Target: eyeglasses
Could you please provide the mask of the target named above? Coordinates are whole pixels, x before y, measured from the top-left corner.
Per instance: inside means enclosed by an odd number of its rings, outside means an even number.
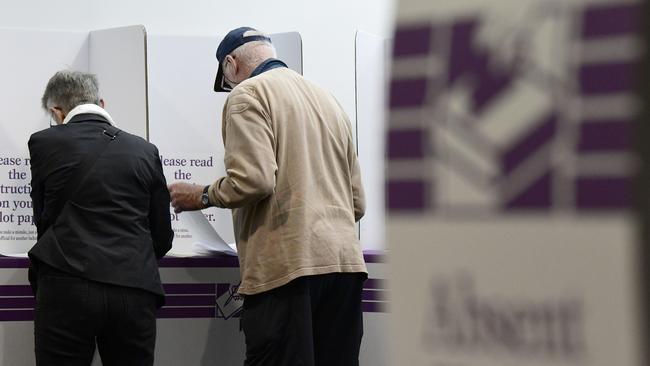
[[[233,90],[231,84],[235,84],[233,82],[226,77],[226,75],[225,68],[228,63],[226,58],[226,62],[222,65],[222,75],[221,86],[222,90],[229,92]]]
[[[49,125],[50,127],[54,127],[58,125],[58,124],[54,119],[52,115],[50,115],[49,121]]]
[[[229,84],[229,80],[228,82],[224,73],[221,84],[222,91],[223,90],[227,92],[233,91],[232,90],[232,88]]]

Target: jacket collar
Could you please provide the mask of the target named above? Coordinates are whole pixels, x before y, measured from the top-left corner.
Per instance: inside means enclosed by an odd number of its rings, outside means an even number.
[[[107,119],[104,116],[96,114],[90,113],[83,113],[81,114],[77,114],[65,123],[68,124],[72,123],[89,122],[100,122],[109,124],[113,124]]]
[[[102,118],[98,121],[107,122],[115,127],[115,124],[108,112],[101,107],[97,105],[93,104],[82,104],[72,109],[68,114],[62,123],[64,124],[68,123],[74,120],[77,122],[90,119],[87,117],[84,119],[76,119],[75,117],[79,115],[86,115],[91,114],[94,116],[91,119]]]
[[[284,62],[278,59],[273,58],[269,58],[256,67],[251,74],[250,77],[254,77],[260,74],[273,69],[281,67],[288,67]]]

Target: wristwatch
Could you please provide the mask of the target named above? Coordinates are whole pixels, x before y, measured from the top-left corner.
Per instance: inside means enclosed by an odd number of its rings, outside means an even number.
[[[203,192],[201,196],[201,203],[203,206],[203,208],[207,208],[211,206],[210,204],[208,191],[210,186],[208,185],[204,187]]]

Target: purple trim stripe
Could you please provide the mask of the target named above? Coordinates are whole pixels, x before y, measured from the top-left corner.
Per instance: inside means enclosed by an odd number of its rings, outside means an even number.
[[[35,297],[21,297],[17,298],[15,297],[13,298],[0,298],[0,309],[33,309],[35,306]]]
[[[386,289],[388,288],[386,279],[374,279],[368,278],[364,283],[364,289]]]
[[[427,150],[426,146],[428,141],[427,135],[427,131],[423,129],[419,129],[399,130],[393,129],[388,132],[388,141],[387,152],[388,158],[392,160],[403,159],[420,159],[424,158]]]
[[[177,257],[166,257],[160,260],[159,267],[164,268],[239,268],[238,257],[230,256],[222,255],[224,256],[204,257],[185,257],[181,258]],[[0,268],[21,268],[25,269],[29,267],[29,259],[25,258],[8,257],[0,255]]]
[[[389,211],[406,211],[421,212],[428,208],[427,198],[429,187],[429,183],[423,180],[410,180],[412,181],[403,180],[399,181],[395,180],[389,180],[387,183],[387,203]]]
[[[157,314],[157,318],[215,318],[216,312],[216,307],[206,308],[200,307],[194,308],[190,307],[186,308],[168,308],[164,307],[158,310]],[[24,310],[0,310],[0,322],[13,321],[34,321],[34,309]]]
[[[364,259],[366,263],[385,263],[386,252],[382,250],[367,250],[369,251],[364,251]]]
[[[362,292],[362,300],[367,301],[385,301],[387,297],[386,295],[386,291],[368,290],[364,289]]]
[[[583,152],[610,151],[626,151],[630,149],[632,145],[632,121],[623,121],[613,120],[611,121],[588,121],[581,124],[579,138],[578,151]]]
[[[8,257],[0,255],[0,268],[28,268],[29,266],[29,259],[25,258]]]
[[[433,29],[430,24],[423,24],[419,25],[402,25],[396,29],[394,36],[393,51],[394,58],[414,56],[428,55],[431,49],[431,44]]]
[[[32,321],[34,318],[34,311],[30,309],[31,310],[0,310],[0,322],[13,321]]]
[[[177,296],[169,295],[165,297],[165,307],[178,306],[216,306],[216,297],[214,296],[198,295],[200,296]]]
[[[578,210],[600,210],[623,209],[628,208],[631,203],[631,193],[632,185],[631,178],[627,177],[585,177],[576,179],[577,203]]]
[[[579,82],[582,94],[587,96],[592,95],[617,93],[626,92],[630,92],[634,90],[634,76],[636,69],[634,64],[630,62],[621,62],[615,63],[609,63],[587,64],[582,66],[579,71]]]
[[[158,311],[157,318],[215,318],[217,314],[217,308],[215,292],[217,284],[190,284],[184,283],[182,284],[163,284],[164,288],[168,293],[166,297],[166,305]],[[0,293],[6,297],[0,297],[0,321],[33,321],[35,300],[28,285],[0,285]],[[364,288],[362,294],[364,312],[383,312],[387,290],[386,279],[369,279],[364,282]],[[26,297],[17,297],[22,295]]]
[[[0,296],[33,296],[33,293],[29,285],[0,285]]]
[[[194,257],[165,257],[159,261],[159,267],[164,268],[212,268],[216,267],[221,268],[235,268],[239,267],[238,257],[234,256],[222,255],[224,256],[216,256],[204,257],[200,256]]]
[[[638,31],[640,24],[640,16],[642,9],[641,4],[612,4],[614,5],[601,6],[588,8],[584,11],[582,33],[583,38],[588,39],[629,34]]]
[[[157,318],[216,318],[216,306],[214,307],[195,307],[197,308],[189,307],[184,307],[172,308],[164,307],[158,310],[157,314]]]
[[[368,313],[383,313],[388,311],[387,308],[387,303],[383,302],[369,302],[363,301],[362,304],[362,311]]]
[[[391,81],[390,92],[390,107],[395,109],[398,108],[402,108],[419,107],[423,105],[425,101],[427,92],[427,85],[428,83],[426,78],[418,78],[416,79],[400,79]]]
[[[204,294],[212,295],[216,294],[216,285],[212,283],[177,283],[171,284],[163,284],[163,288],[166,294],[172,295],[175,294],[197,294],[195,295]]]

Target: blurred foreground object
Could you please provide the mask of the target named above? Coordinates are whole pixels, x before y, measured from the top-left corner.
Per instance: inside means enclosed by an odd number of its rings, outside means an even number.
[[[637,198],[632,191],[640,160],[633,146],[633,133],[641,105],[637,93],[639,64],[642,56],[641,27],[642,4],[634,1],[477,1],[431,2],[410,0],[399,3],[393,55],[387,138],[387,175],[388,245],[391,254],[392,332],[399,341],[392,344],[391,364],[520,365],[642,365],[638,228],[632,209]]]

